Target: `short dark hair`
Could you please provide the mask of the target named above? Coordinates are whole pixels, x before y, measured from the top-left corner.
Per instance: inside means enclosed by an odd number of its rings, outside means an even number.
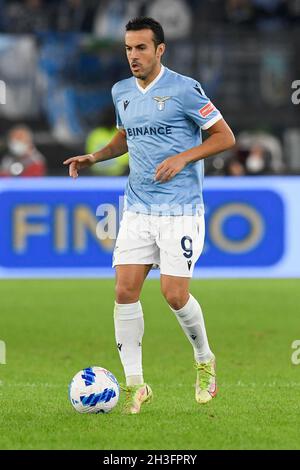
[[[158,45],[165,42],[164,33],[163,29],[160,23],[153,19],[154,18],[146,17],[138,17],[131,19],[126,25],[126,31],[136,31],[144,29],[151,29],[154,35],[154,40],[156,49]]]

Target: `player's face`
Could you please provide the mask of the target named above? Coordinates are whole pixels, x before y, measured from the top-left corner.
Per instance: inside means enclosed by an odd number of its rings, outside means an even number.
[[[154,43],[152,30],[144,29],[146,30],[134,31],[129,31],[126,33],[125,40],[126,53],[132,73],[135,77],[141,80],[146,80],[157,69],[159,69],[160,60],[165,48],[164,44],[160,44],[156,49]]]

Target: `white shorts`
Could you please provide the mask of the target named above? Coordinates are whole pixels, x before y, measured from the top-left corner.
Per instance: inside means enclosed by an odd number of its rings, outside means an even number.
[[[195,264],[203,250],[205,231],[204,215],[184,216],[164,216],[148,215],[125,211],[121,223],[113,255],[113,266],[128,264],[140,264],[147,265],[151,264],[155,267],[160,267],[161,274],[183,277],[192,277]]]

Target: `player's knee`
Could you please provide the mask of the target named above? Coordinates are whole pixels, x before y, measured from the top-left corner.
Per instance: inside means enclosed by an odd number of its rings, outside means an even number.
[[[139,293],[135,287],[123,284],[117,284],[115,293],[116,295],[116,302],[121,304],[128,303],[133,303],[138,301],[139,299]]]
[[[187,303],[189,295],[187,292],[183,291],[183,292],[172,290],[163,290],[163,294],[165,298],[168,303],[173,309],[178,310],[182,308]]]

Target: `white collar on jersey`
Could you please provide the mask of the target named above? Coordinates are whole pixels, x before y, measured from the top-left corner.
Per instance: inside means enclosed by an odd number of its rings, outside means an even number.
[[[161,63],[161,69],[159,73],[156,77],[146,88],[142,88],[139,84],[137,78],[135,79],[137,88],[144,94],[150,90],[160,79],[163,75],[165,70],[165,68]]]

